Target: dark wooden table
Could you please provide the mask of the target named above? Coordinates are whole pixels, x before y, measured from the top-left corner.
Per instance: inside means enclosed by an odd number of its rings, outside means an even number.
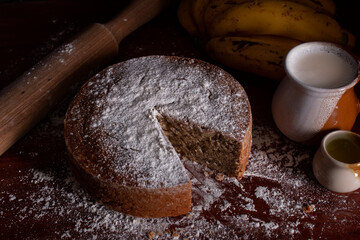
[[[311,164],[315,149],[292,142],[283,136],[274,125],[271,114],[271,99],[277,83],[248,74],[224,68],[238,79],[245,89],[250,99],[254,119],[252,150],[245,175],[240,181],[228,178],[216,180],[214,173],[196,164],[184,161],[193,181],[193,209],[188,215],[174,218],[144,219],[128,216],[109,210],[92,200],[77,183],[69,170],[63,137],[63,117],[70,99],[66,99],[45,119],[0,157],[0,239],[211,239],[360,239],[360,190],[345,194],[338,194],[328,191],[318,184],[312,173]],[[104,22],[120,10],[123,5],[120,1],[37,1],[0,3],[0,90],[61,43],[92,22]],[[168,10],[127,37],[120,45],[120,53],[116,61],[120,61],[135,57],[154,54],[174,55],[198,58],[211,62],[180,26],[176,17],[176,1]],[[359,36],[359,28],[352,20],[358,13],[353,6],[338,2],[339,11],[337,16],[343,25]],[[354,131],[359,132],[359,123],[355,124]]]

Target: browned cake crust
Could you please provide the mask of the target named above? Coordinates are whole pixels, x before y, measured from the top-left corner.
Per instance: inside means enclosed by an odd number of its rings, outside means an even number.
[[[70,164],[77,179],[96,199],[111,208],[124,213],[141,217],[159,217],[183,215],[191,210],[191,183],[178,155],[200,163],[212,169],[240,179],[244,173],[251,146],[251,129],[252,121],[250,105],[246,95],[240,84],[227,73],[216,66],[197,60],[177,57],[149,56],[120,63],[112,66],[96,75],[85,84],[69,106],[65,119],[65,141],[70,157]],[[173,101],[163,101],[163,94],[156,98],[155,105],[145,114],[150,114],[151,121],[156,127],[149,129],[141,121],[146,121],[147,117],[137,119],[128,126],[123,126],[118,112],[122,110],[129,115],[142,111],[144,107],[133,110],[125,104],[140,105],[146,100],[136,101],[150,91],[149,98],[161,91],[166,92],[171,86],[169,78],[173,76],[173,72],[177,72],[175,83],[185,80],[186,84],[183,92],[177,93],[181,87],[177,86],[169,90],[168,98],[175,96],[189,93],[189,100],[180,100],[175,106]],[[158,158],[150,159],[141,147],[129,147],[117,133],[125,130],[125,135],[130,132],[129,138],[136,134],[145,135],[142,139],[151,142],[143,144],[145,148],[161,136],[159,149],[155,146],[156,154],[166,149],[167,158],[163,159]],[[125,97],[130,92],[126,87],[132,88],[132,82],[147,90],[138,95],[136,90],[132,101]],[[108,102],[112,100],[110,92],[116,87],[120,90],[113,90],[118,97],[115,111],[111,111],[111,107]],[[146,74],[142,77],[133,77],[132,72],[141,71],[135,65],[140,67],[145,64]],[[160,78],[159,83],[150,86],[146,85],[154,78]],[[143,166],[142,162],[131,165],[145,154],[144,162],[149,165]],[[197,111],[187,110],[190,104],[199,105]],[[163,68],[159,74],[152,73],[154,67]],[[160,135],[152,136],[154,129],[159,131]],[[200,96],[193,96],[190,91],[194,91]],[[158,170],[164,163],[170,165]],[[111,125],[116,115],[115,124],[121,127]],[[205,113],[198,118],[200,110]],[[153,165],[150,161],[161,161]],[[99,119],[106,119],[106,122],[99,122]],[[151,89],[160,89],[153,93]],[[133,127],[137,130],[126,130]],[[139,78],[139,83],[134,82]],[[141,176],[135,176],[138,172]]]
[[[100,181],[99,179],[88,173],[77,163],[82,161],[80,159],[76,160],[70,156],[70,165],[75,177],[79,182],[88,192],[100,202],[112,209],[123,213],[146,218],[154,218],[168,216],[176,216],[185,214],[191,210],[191,182],[173,187],[152,189],[141,188],[117,185],[113,185]]]

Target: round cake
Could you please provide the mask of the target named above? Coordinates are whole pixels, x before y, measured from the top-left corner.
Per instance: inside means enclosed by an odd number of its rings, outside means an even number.
[[[97,74],[84,84],[68,108],[65,119],[65,141],[70,157],[70,163],[76,178],[97,200],[111,208],[124,213],[141,217],[154,217],[177,216],[191,211],[191,181],[181,159],[186,158],[199,163],[217,172],[241,179],[250,153],[251,143],[252,119],[250,105],[244,89],[231,75],[218,67],[202,61],[188,58],[164,56],[147,56],[125,61],[111,66]]]

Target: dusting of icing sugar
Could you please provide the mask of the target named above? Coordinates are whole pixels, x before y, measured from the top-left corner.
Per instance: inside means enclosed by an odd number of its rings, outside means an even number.
[[[71,43],[67,43],[59,47],[58,48],[53,56],[57,58],[56,59],[61,63],[64,64],[66,63],[66,59],[72,54],[74,50],[74,46],[73,43],[69,42]]]
[[[246,171],[243,176],[251,176],[265,178],[272,181],[278,181],[282,179],[287,179],[287,182],[295,187],[303,186],[309,184],[309,178],[303,173],[299,167],[299,164],[307,160],[311,159],[311,151],[305,151],[301,146],[294,148],[293,144],[284,144],[280,152],[277,146],[281,146],[284,140],[282,136],[277,133],[275,129],[270,128],[266,129],[254,127],[253,130],[253,150],[250,155]],[[266,174],[264,174],[264,169],[266,169]]]
[[[249,107],[246,94],[240,85],[234,80],[230,82],[224,81],[231,76],[219,69],[215,70],[205,63],[200,64],[196,61],[179,59],[169,60],[169,58],[156,56],[133,59],[108,68],[85,85],[87,97],[86,105],[79,103],[71,111],[70,123],[75,124],[84,117],[83,113],[89,114],[88,109],[92,109],[90,113],[91,117],[86,125],[78,128],[87,130],[83,141],[92,142],[94,138],[100,141],[108,157],[102,159],[110,166],[107,174],[117,181],[119,175],[128,177],[121,179],[121,183],[126,185],[130,183],[140,187],[154,188],[174,186],[187,182],[188,178],[175,150],[165,138],[155,116],[160,112],[180,121],[193,123],[200,126],[216,130],[240,140],[244,137],[245,132],[248,128],[249,120]],[[85,136],[90,136],[89,141]]]
[[[74,49],[74,47],[72,43],[67,43],[60,47],[59,52],[69,54],[73,53]]]

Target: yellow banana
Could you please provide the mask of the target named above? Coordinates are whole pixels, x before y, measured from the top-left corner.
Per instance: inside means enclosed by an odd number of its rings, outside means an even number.
[[[200,35],[204,36],[205,34],[205,27],[203,19],[204,13],[205,10],[209,1],[210,0],[193,0],[192,3],[191,10],[192,16],[199,32],[200,34]]]
[[[252,37],[219,37],[213,38],[206,44],[206,51],[210,57],[226,66],[239,70],[252,73],[279,81],[285,76],[284,63],[286,55],[290,49],[301,43],[301,42],[292,39],[272,36],[256,36]]]
[[[350,33],[346,31],[331,17],[317,12],[311,8],[294,2],[275,0],[256,0],[234,5],[222,14],[215,18],[207,28],[210,37],[227,36],[236,34],[249,35],[274,35],[291,38],[301,41],[324,41],[333,42],[351,48],[355,46],[355,37]]]
[[[195,24],[192,17],[191,12],[192,0],[182,0],[179,4],[177,13],[179,21],[182,26],[190,35],[194,36],[198,36],[200,34],[199,33]]]
[[[332,17],[334,17],[334,16],[336,12],[336,8],[335,3],[331,0],[290,0],[296,3],[302,4],[311,8],[317,11],[317,12],[324,13]]]
[[[208,0],[208,3],[205,9],[204,14],[204,21],[205,25],[209,25],[216,17],[223,13],[234,5],[240,4],[246,2],[255,2],[258,0]],[[336,7],[333,1],[331,0],[287,0],[307,6],[317,11],[317,12],[324,13],[332,17],[334,16],[336,11]]]
[[[213,20],[217,17],[222,14],[228,9],[232,7],[234,5],[249,1],[250,0],[210,0],[207,5],[204,11],[203,21],[205,26],[211,26]]]

